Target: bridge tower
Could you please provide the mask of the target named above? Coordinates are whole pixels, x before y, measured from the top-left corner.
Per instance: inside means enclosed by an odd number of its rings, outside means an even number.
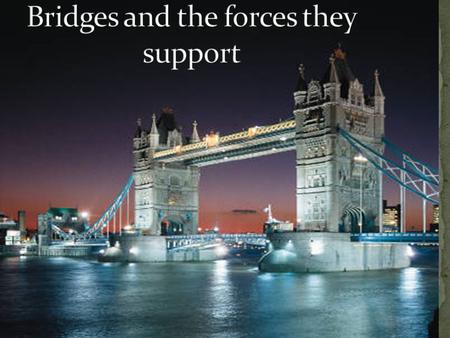
[[[135,226],[145,234],[153,235],[190,234],[196,233],[198,225],[198,197],[199,169],[194,166],[187,166],[182,163],[164,164],[153,159],[153,155],[156,151],[180,146],[188,140],[183,139],[180,126],[176,123],[173,110],[168,107],[164,107],[158,119],[153,114],[151,127],[149,131],[144,129],[139,119],[133,141],[135,192]]]
[[[382,153],[384,149],[381,140],[384,133],[384,96],[380,85],[378,72],[375,70],[373,89],[370,95],[365,94],[363,85],[356,77],[349,66],[345,52],[339,47],[333,51],[325,74],[321,80],[306,81],[304,66],[300,66],[300,76],[294,95],[295,104],[294,113],[296,122],[297,182],[297,229],[307,231],[350,232],[359,232],[361,223],[363,231],[375,231],[377,227],[382,226],[382,177],[380,173],[353,150],[349,144],[338,135],[338,128],[344,129],[360,140]]]

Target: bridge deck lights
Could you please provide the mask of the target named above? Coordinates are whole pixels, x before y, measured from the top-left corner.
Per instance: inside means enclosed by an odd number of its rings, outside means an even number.
[[[258,128],[258,126],[256,126],[254,127],[248,128],[248,132],[247,133],[249,138],[254,137],[256,135]]]
[[[181,145],[178,145],[174,147],[174,151],[178,154],[180,154],[182,152],[182,148]]]
[[[210,147],[214,147],[219,145],[219,135],[220,134],[211,132],[207,136],[206,134],[205,141],[208,148]]]

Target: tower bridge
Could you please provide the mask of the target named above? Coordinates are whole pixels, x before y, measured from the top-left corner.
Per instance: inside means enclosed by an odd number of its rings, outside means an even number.
[[[181,224],[183,234],[195,234],[198,226],[198,189],[200,167],[287,151],[296,151],[297,157],[297,210],[296,229],[300,231],[357,232],[360,226],[366,231],[382,228],[382,174],[377,168],[354,160],[361,151],[340,136],[339,130],[343,129],[381,156],[384,149],[384,95],[381,88],[378,71],[374,75],[372,95],[366,94],[363,86],[352,72],[344,52],[338,47],[329,59],[327,68],[321,81],[306,81],[304,67],[300,66],[298,82],[294,94],[294,108],[292,118],[273,125],[251,127],[244,131],[223,136],[212,132],[200,139],[195,121],[190,138],[184,138],[176,121],[174,111],[165,107],[159,117],[153,115],[151,127],[146,131],[139,120],[134,140],[135,165],[134,169],[135,187],[135,217],[136,227],[149,234],[157,235],[168,233],[162,224],[179,229]]]
[[[294,92],[294,105],[292,117],[271,125],[252,126],[242,131],[227,135],[211,132],[200,138],[197,124],[194,120],[191,135],[186,138],[176,120],[174,111],[168,107],[163,108],[159,116],[153,115],[148,130],[139,119],[133,141],[134,170],[133,174],[115,200],[95,224],[79,237],[88,238],[104,231],[128,197],[131,185],[134,181],[135,205],[134,227],[141,234],[155,237],[179,235],[187,236],[194,242],[198,227],[199,197],[198,187],[201,167],[289,151],[296,151],[296,215],[295,229],[297,234],[309,233],[308,238],[312,243],[323,237],[326,243],[350,242],[350,233],[383,232],[383,174],[399,185],[404,211],[405,192],[410,191],[423,200],[424,216],[427,202],[436,203],[439,197],[439,177],[436,170],[399,149],[386,139],[384,134],[385,100],[378,71],[374,72],[373,80],[368,91],[351,70],[345,53],[340,47],[333,51],[324,74],[320,81],[314,80],[307,81],[303,64],[299,69],[297,85]],[[289,244],[292,236],[281,234],[275,243],[278,250],[284,250],[280,243]],[[182,243],[184,239],[174,239],[172,243]],[[390,157],[385,153],[385,149],[391,149]],[[349,252],[362,253],[352,247]],[[401,231],[405,232],[404,222]]]

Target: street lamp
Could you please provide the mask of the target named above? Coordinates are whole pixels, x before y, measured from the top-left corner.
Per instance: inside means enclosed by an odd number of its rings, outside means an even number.
[[[361,173],[360,178],[360,196],[359,215],[358,225],[360,228],[360,233],[362,233],[362,226],[363,228],[362,219],[362,210],[363,190],[363,165],[368,161],[362,154],[358,154],[358,155],[354,157],[354,161],[360,164]]]

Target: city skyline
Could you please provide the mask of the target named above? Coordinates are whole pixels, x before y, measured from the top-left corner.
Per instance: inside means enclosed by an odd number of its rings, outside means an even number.
[[[103,210],[118,192],[132,170],[132,138],[137,118],[142,117],[147,128],[151,123],[151,115],[167,104],[174,107],[186,135],[190,133],[192,120],[198,120],[200,134],[204,135],[211,129],[226,134],[256,125],[270,124],[292,116],[293,101],[292,94],[298,78],[298,64],[303,63],[306,68],[306,77],[320,79],[325,72],[332,49],[341,41],[356,76],[370,92],[374,70],[379,68],[381,82],[386,99],[386,136],[401,147],[425,162],[438,166],[438,144],[437,48],[433,42],[437,32],[433,6],[427,7],[423,14],[415,4],[408,10],[423,17],[419,24],[410,16],[399,17],[400,8],[383,14],[382,7],[373,5],[359,13],[364,19],[357,22],[354,32],[343,41],[341,33],[334,31],[313,31],[308,36],[294,31],[255,31],[223,32],[217,36],[209,32],[168,32],[168,40],[177,35],[184,37],[186,45],[196,40],[201,46],[235,41],[243,47],[243,63],[238,65],[204,65],[194,72],[182,71],[170,72],[163,66],[143,66],[137,54],[146,41],[164,45],[166,39],[140,31],[131,33],[119,30],[113,34],[100,33],[93,38],[87,38],[73,32],[27,31],[22,22],[11,23],[11,36],[6,38],[7,49],[2,81],[3,97],[2,117],[5,127],[0,136],[4,166],[1,176],[0,210],[14,216],[19,209],[26,209],[28,222],[49,206],[74,207],[90,211],[93,219]],[[202,169],[200,183],[200,223],[202,227],[219,222],[225,231],[262,231],[263,209],[270,202],[277,218],[295,220],[295,156],[292,152]],[[420,226],[420,204],[408,199],[408,213],[411,225]],[[398,189],[388,185],[384,196],[392,204],[397,202]],[[375,20],[382,15],[387,29],[373,31]],[[232,213],[236,209],[258,210],[257,214]],[[21,45],[18,36],[30,42],[26,47]]]

